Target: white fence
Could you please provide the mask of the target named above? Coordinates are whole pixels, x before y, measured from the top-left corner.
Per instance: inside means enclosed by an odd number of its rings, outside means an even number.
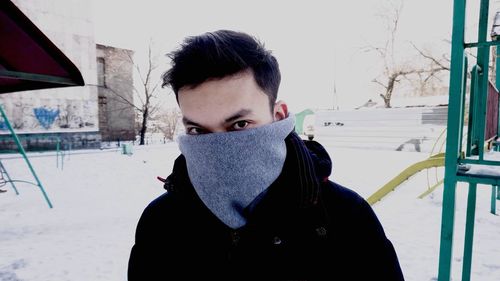
[[[447,118],[447,105],[437,107],[423,107],[380,109],[370,109],[343,111],[317,111],[315,119],[315,139],[325,144],[340,147],[413,151],[430,152],[434,146],[434,151],[444,149],[445,133]],[[443,137],[439,138],[442,133]]]

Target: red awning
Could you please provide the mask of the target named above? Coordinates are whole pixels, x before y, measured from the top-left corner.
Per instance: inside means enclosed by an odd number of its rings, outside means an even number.
[[[0,0],[0,94],[4,93],[28,90],[73,86],[84,86],[84,81],[79,70],[18,8],[10,0]]]

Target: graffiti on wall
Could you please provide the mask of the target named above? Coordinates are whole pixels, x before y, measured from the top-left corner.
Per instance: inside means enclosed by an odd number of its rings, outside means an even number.
[[[97,103],[88,100],[68,99],[47,99],[43,100],[27,99],[18,99],[13,101],[5,102],[6,108],[6,113],[12,126],[15,130],[28,132],[53,131],[58,131],[68,129],[80,129],[85,130],[92,129],[96,129],[97,117]],[[7,130],[4,120],[0,120],[0,130],[3,131]],[[92,105],[96,105],[94,111]]]
[[[2,117],[2,120],[0,122],[0,130],[8,130],[7,123],[6,125],[5,119],[4,121]]]
[[[59,120],[58,118],[58,123],[59,127],[64,129],[69,128],[82,128],[82,121],[80,115],[77,113],[80,111],[78,107],[78,104],[73,101],[69,100],[68,100],[67,104],[60,106],[61,112]]]
[[[59,115],[59,110],[57,109],[51,109],[43,107],[38,107],[40,108],[33,108],[34,114],[39,123],[43,128],[48,129],[51,127],[55,120]]]
[[[24,100],[18,100],[13,103],[10,107],[7,107],[7,116],[9,116],[10,121],[13,128],[17,130],[28,130],[32,129],[37,126],[36,124],[38,123],[34,117],[33,110],[35,106],[33,100],[29,99]]]
[[[95,118],[96,114],[89,105],[90,101],[68,100],[66,104],[60,107],[61,111],[59,116],[58,123],[60,128],[77,128],[94,127],[95,122],[92,120]]]

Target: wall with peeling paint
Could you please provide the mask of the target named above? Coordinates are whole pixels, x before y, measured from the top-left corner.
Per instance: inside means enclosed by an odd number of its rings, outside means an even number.
[[[98,116],[97,90],[95,86],[84,86],[19,92],[0,95],[0,102],[3,106],[16,132],[21,135],[54,134],[62,134],[67,133],[73,136],[79,133],[86,135],[92,135],[91,140],[100,143]],[[87,85],[96,85],[96,51],[90,5],[90,1],[72,0],[47,0],[41,1],[13,0],[20,10],[27,15],[30,19],[80,70]],[[0,120],[0,136],[3,140],[9,133],[5,128],[4,120]]]
[[[112,141],[135,140],[135,116],[133,87],[133,51],[114,47],[97,44],[96,49],[98,64],[102,64],[97,72],[99,85],[98,89],[99,105],[99,127],[103,141]]]

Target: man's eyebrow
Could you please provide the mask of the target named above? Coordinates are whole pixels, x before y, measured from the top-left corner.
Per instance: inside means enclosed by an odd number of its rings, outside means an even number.
[[[182,120],[183,124],[186,125],[192,125],[198,127],[202,127],[202,126],[195,122],[188,119],[189,118],[183,117]]]
[[[225,119],[225,123],[229,123],[235,120],[248,115],[252,113],[252,110],[248,109],[241,109],[241,110],[237,112],[229,117]]]

